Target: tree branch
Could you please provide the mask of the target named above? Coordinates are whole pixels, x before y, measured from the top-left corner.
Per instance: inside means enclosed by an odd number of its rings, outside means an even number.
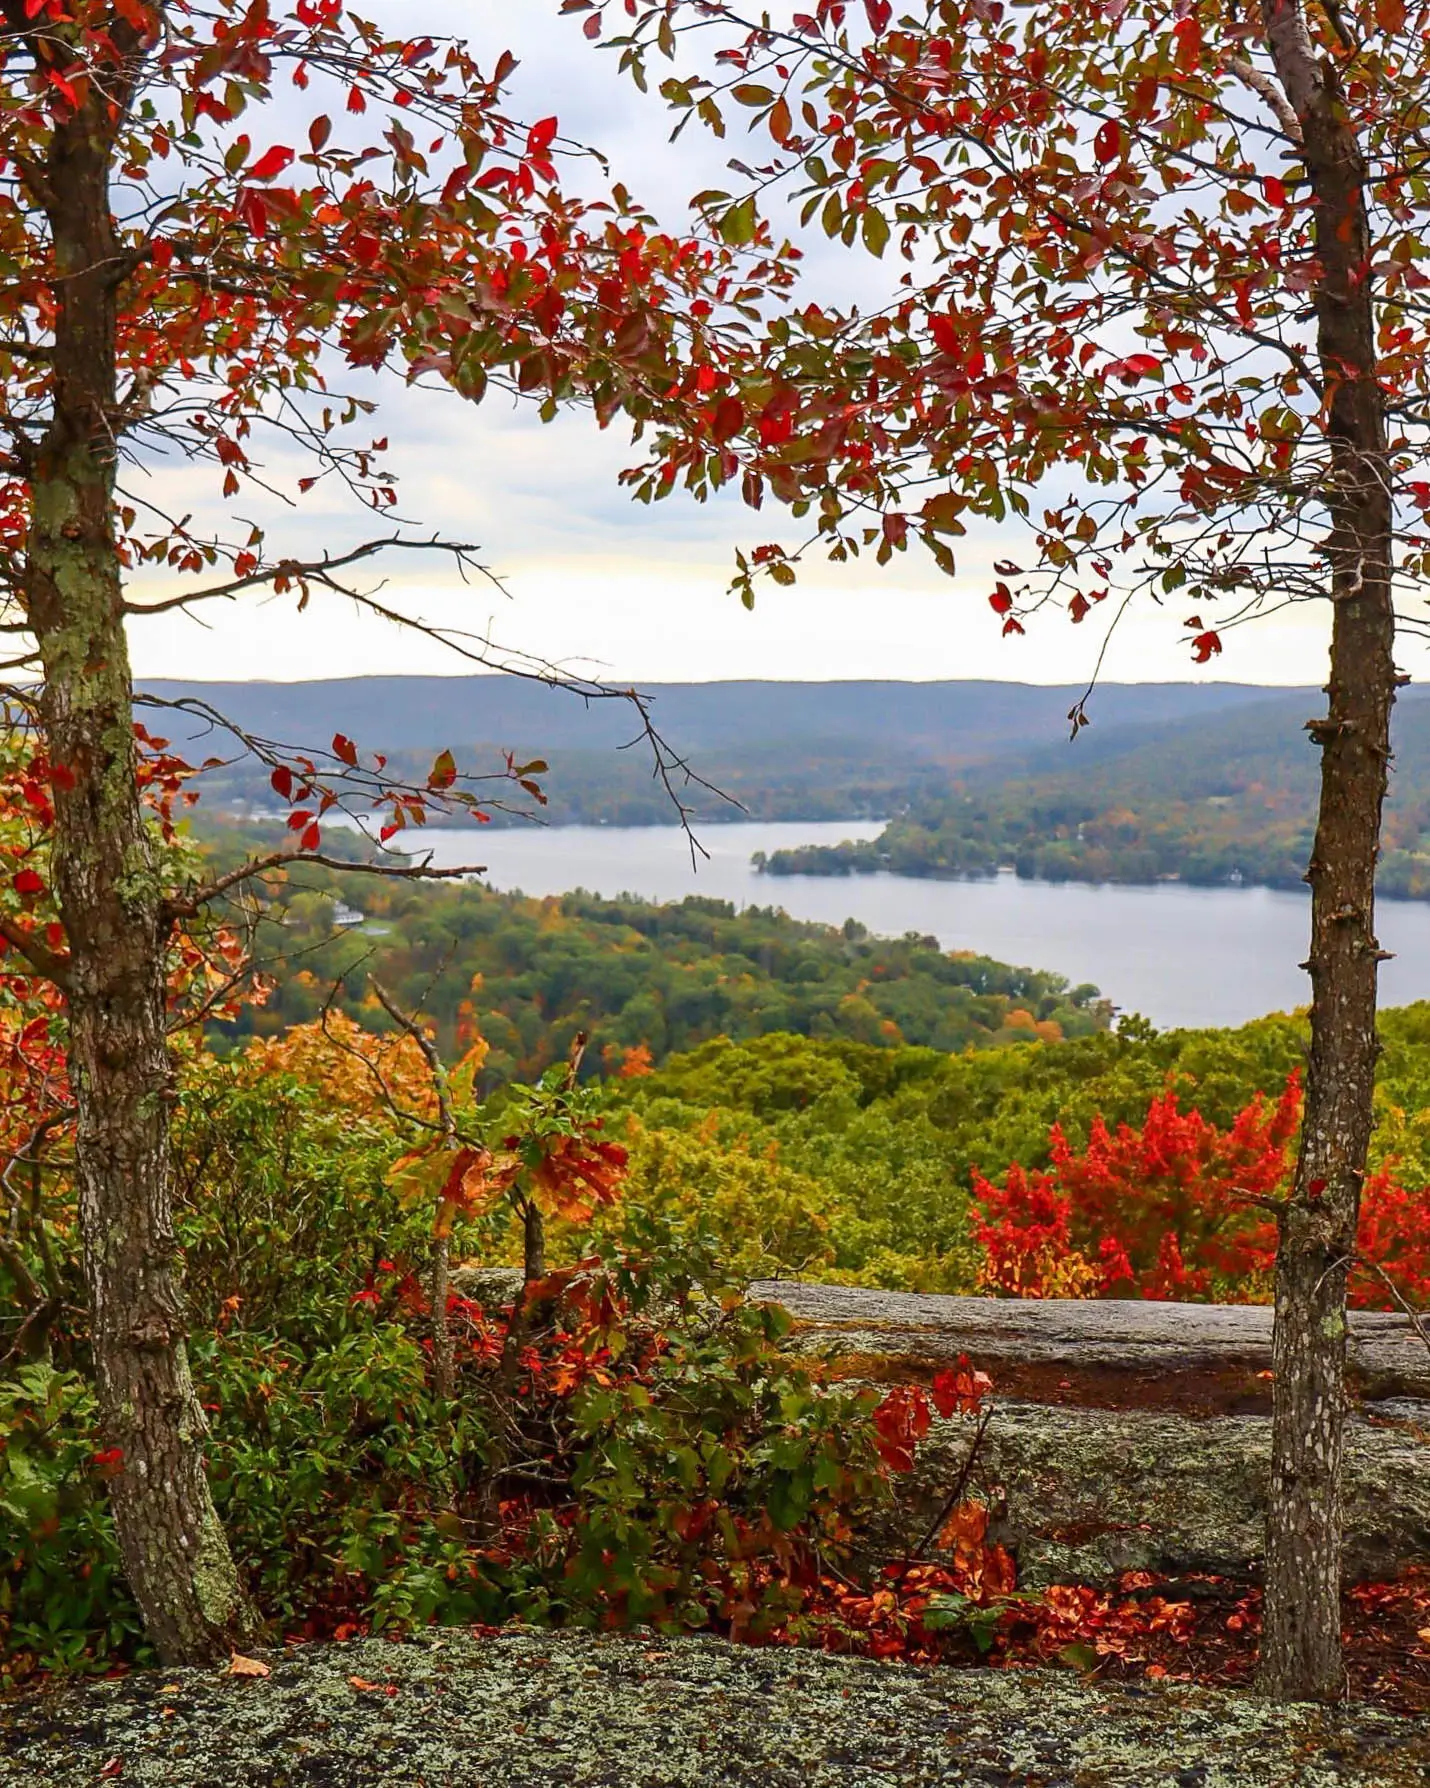
[[[1426,1347],[1430,1351],[1430,1333],[1421,1314],[1412,1307],[1390,1277],[1378,1263],[1358,1252],[1354,1257],[1354,1264],[1367,1269],[1379,1277],[1394,1300],[1408,1318],[1413,1330]]]
[[[201,907],[243,882],[276,868],[294,864],[312,864],[337,871],[407,879],[455,879],[486,873],[486,865],[468,865],[443,868],[424,863],[382,864],[331,857],[321,853],[286,850],[251,860],[183,897],[164,901],[162,910],[168,921],[195,916]]]
[[[124,613],[131,615],[157,615],[201,601],[219,597],[232,597],[246,590],[267,585],[281,579],[300,583],[309,579],[324,583],[332,573],[391,550],[406,550],[448,553],[467,565],[478,548],[474,545],[436,540],[416,542],[396,535],[366,542],[344,554],[312,561],[282,560],[241,577],[148,604],[125,602]]]
[[[412,1038],[422,1053],[431,1074],[438,1103],[442,1134],[454,1138],[457,1128],[444,1067],[434,1042],[414,1016],[404,1013],[374,975],[369,974],[369,984],[383,1008],[396,1024]]]
[[[1298,145],[1302,142],[1301,124],[1296,112],[1272,77],[1257,69],[1248,61],[1239,57],[1230,57],[1226,64],[1228,71],[1265,103],[1275,116],[1283,132]]]
[[[66,959],[51,951],[31,933],[16,925],[7,914],[0,913],[0,937],[23,957],[35,971],[64,991],[70,985]]]

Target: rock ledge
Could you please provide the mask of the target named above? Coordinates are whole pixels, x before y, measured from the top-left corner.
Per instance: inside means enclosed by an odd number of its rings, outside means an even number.
[[[1245,1696],[1182,1687],[1086,1684],[1067,1673],[934,1670],[643,1634],[600,1638],[521,1629],[482,1639],[458,1631],[403,1645],[371,1640],[270,1654],[272,1676],[252,1681],[199,1672],[151,1672],[71,1689],[38,1703],[0,1705],[0,1782],[11,1788],[88,1788],[106,1767],[123,1788],[356,1788],[730,1788],[1187,1788],[1423,1788],[1430,1766],[1430,1724],[1363,1707],[1280,1709]]]

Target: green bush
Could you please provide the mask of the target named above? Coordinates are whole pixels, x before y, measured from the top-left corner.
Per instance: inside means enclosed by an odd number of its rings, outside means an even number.
[[[747,1305],[708,1221],[674,1196],[686,1166],[717,1182],[711,1206],[754,1224],[767,1186],[763,1162],[680,1156],[662,1194],[630,1209],[604,1260],[565,1269],[519,1317],[455,1299],[458,1383],[453,1407],[439,1407],[430,1387],[430,1315],[423,1290],[433,1214],[404,1208],[384,1174],[394,1149],[381,1124],[338,1109],[298,1078],[253,1081],[242,1062],[194,1064],[179,1125],[180,1237],[190,1264],[193,1374],[212,1427],[207,1451],[218,1504],[255,1601],[276,1634],[303,1635],[509,1618],[586,1624],[635,1619],[756,1630],[782,1619],[799,1600],[791,1561],[847,1543],[852,1509],[887,1494],[872,1418],[876,1394],[822,1383],[817,1369],[782,1354],[783,1313]],[[9,1669],[96,1668],[145,1655],[136,1614],[122,1584],[104,1492],[94,1399],[72,1362],[25,1367],[0,1380],[0,1544],[15,1561],[1,1581],[0,1641]],[[491,1258],[506,1216],[459,1225],[453,1244]],[[821,1234],[797,1176],[785,1176],[790,1225]],[[81,1360],[83,1337],[65,1340]]]
[[[13,1668],[79,1669],[98,1666],[116,1655],[144,1656],[139,1617],[121,1578],[118,1552],[103,1493],[103,1460],[96,1460],[96,1406],[92,1390],[78,1372],[57,1369],[48,1362],[31,1362],[0,1378],[0,1560],[0,1677]]]

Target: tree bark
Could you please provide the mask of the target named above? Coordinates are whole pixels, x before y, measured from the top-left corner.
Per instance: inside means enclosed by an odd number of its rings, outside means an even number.
[[[1366,172],[1331,62],[1315,55],[1297,0],[1263,0],[1263,16],[1279,79],[1300,121],[1305,164],[1314,195],[1318,359],[1324,386],[1328,466],[1323,494],[1332,520],[1328,549],[1333,616],[1327,717],[1308,724],[1322,755],[1318,827],[1306,879],[1311,887],[1311,1041],[1302,1142],[1292,1193],[1281,1220],[1275,1304],[1272,1488],[1269,1509],[1261,1684],[1277,1697],[1330,1700],[1344,1693],[1341,1647],[1341,1464],[1345,1419],[1346,1279],[1355,1248],[1362,1185],[1373,1121],[1378,947],[1374,932],[1374,879],[1389,758],[1389,725],[1395,690],[1391,496],[1383,396],[1377,378],[1370,230],[1364,191]]]
[[[545,1232],[543,1214],[533,1198],[528,1197],[523,1209],[523,1253],[524,1257],[523,1276],[527,1286],[542,1280],[546,1274]]]
[[[55,775],[54,886],[70,949],[67,971],[71,1077],[77,1109],[76,1166],[95,1365],[105,1444],[123,1452],[110,1492],[124,1569],[151,1638],[166,1663],[204,1663],[225,1657],[249,1626],[247,1606],[207,1484],[203,1455],[204,1420],[186,1357],[178,1248],[172,1228],[169,1129],[174,1082],[165,1034],[165,927],[159,871],[139,802],[119,559],[113,516],[117,372],[116,297],[124,265],[109,206],[109,125],[97,105],[56,129],[39,196],[52,230],[56,302],[53,411],[47,432],[34,457],[26,600],[43,665],[40,722]]]

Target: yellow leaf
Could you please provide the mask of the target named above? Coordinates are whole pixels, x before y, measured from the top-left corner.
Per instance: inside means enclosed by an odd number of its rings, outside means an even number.
[[[265,1678],[271,1675],[270,1666],[260,1660],[235,1653],[231,1655],[229,1668],[226,1674],[236,1677],[255,1678]]]

